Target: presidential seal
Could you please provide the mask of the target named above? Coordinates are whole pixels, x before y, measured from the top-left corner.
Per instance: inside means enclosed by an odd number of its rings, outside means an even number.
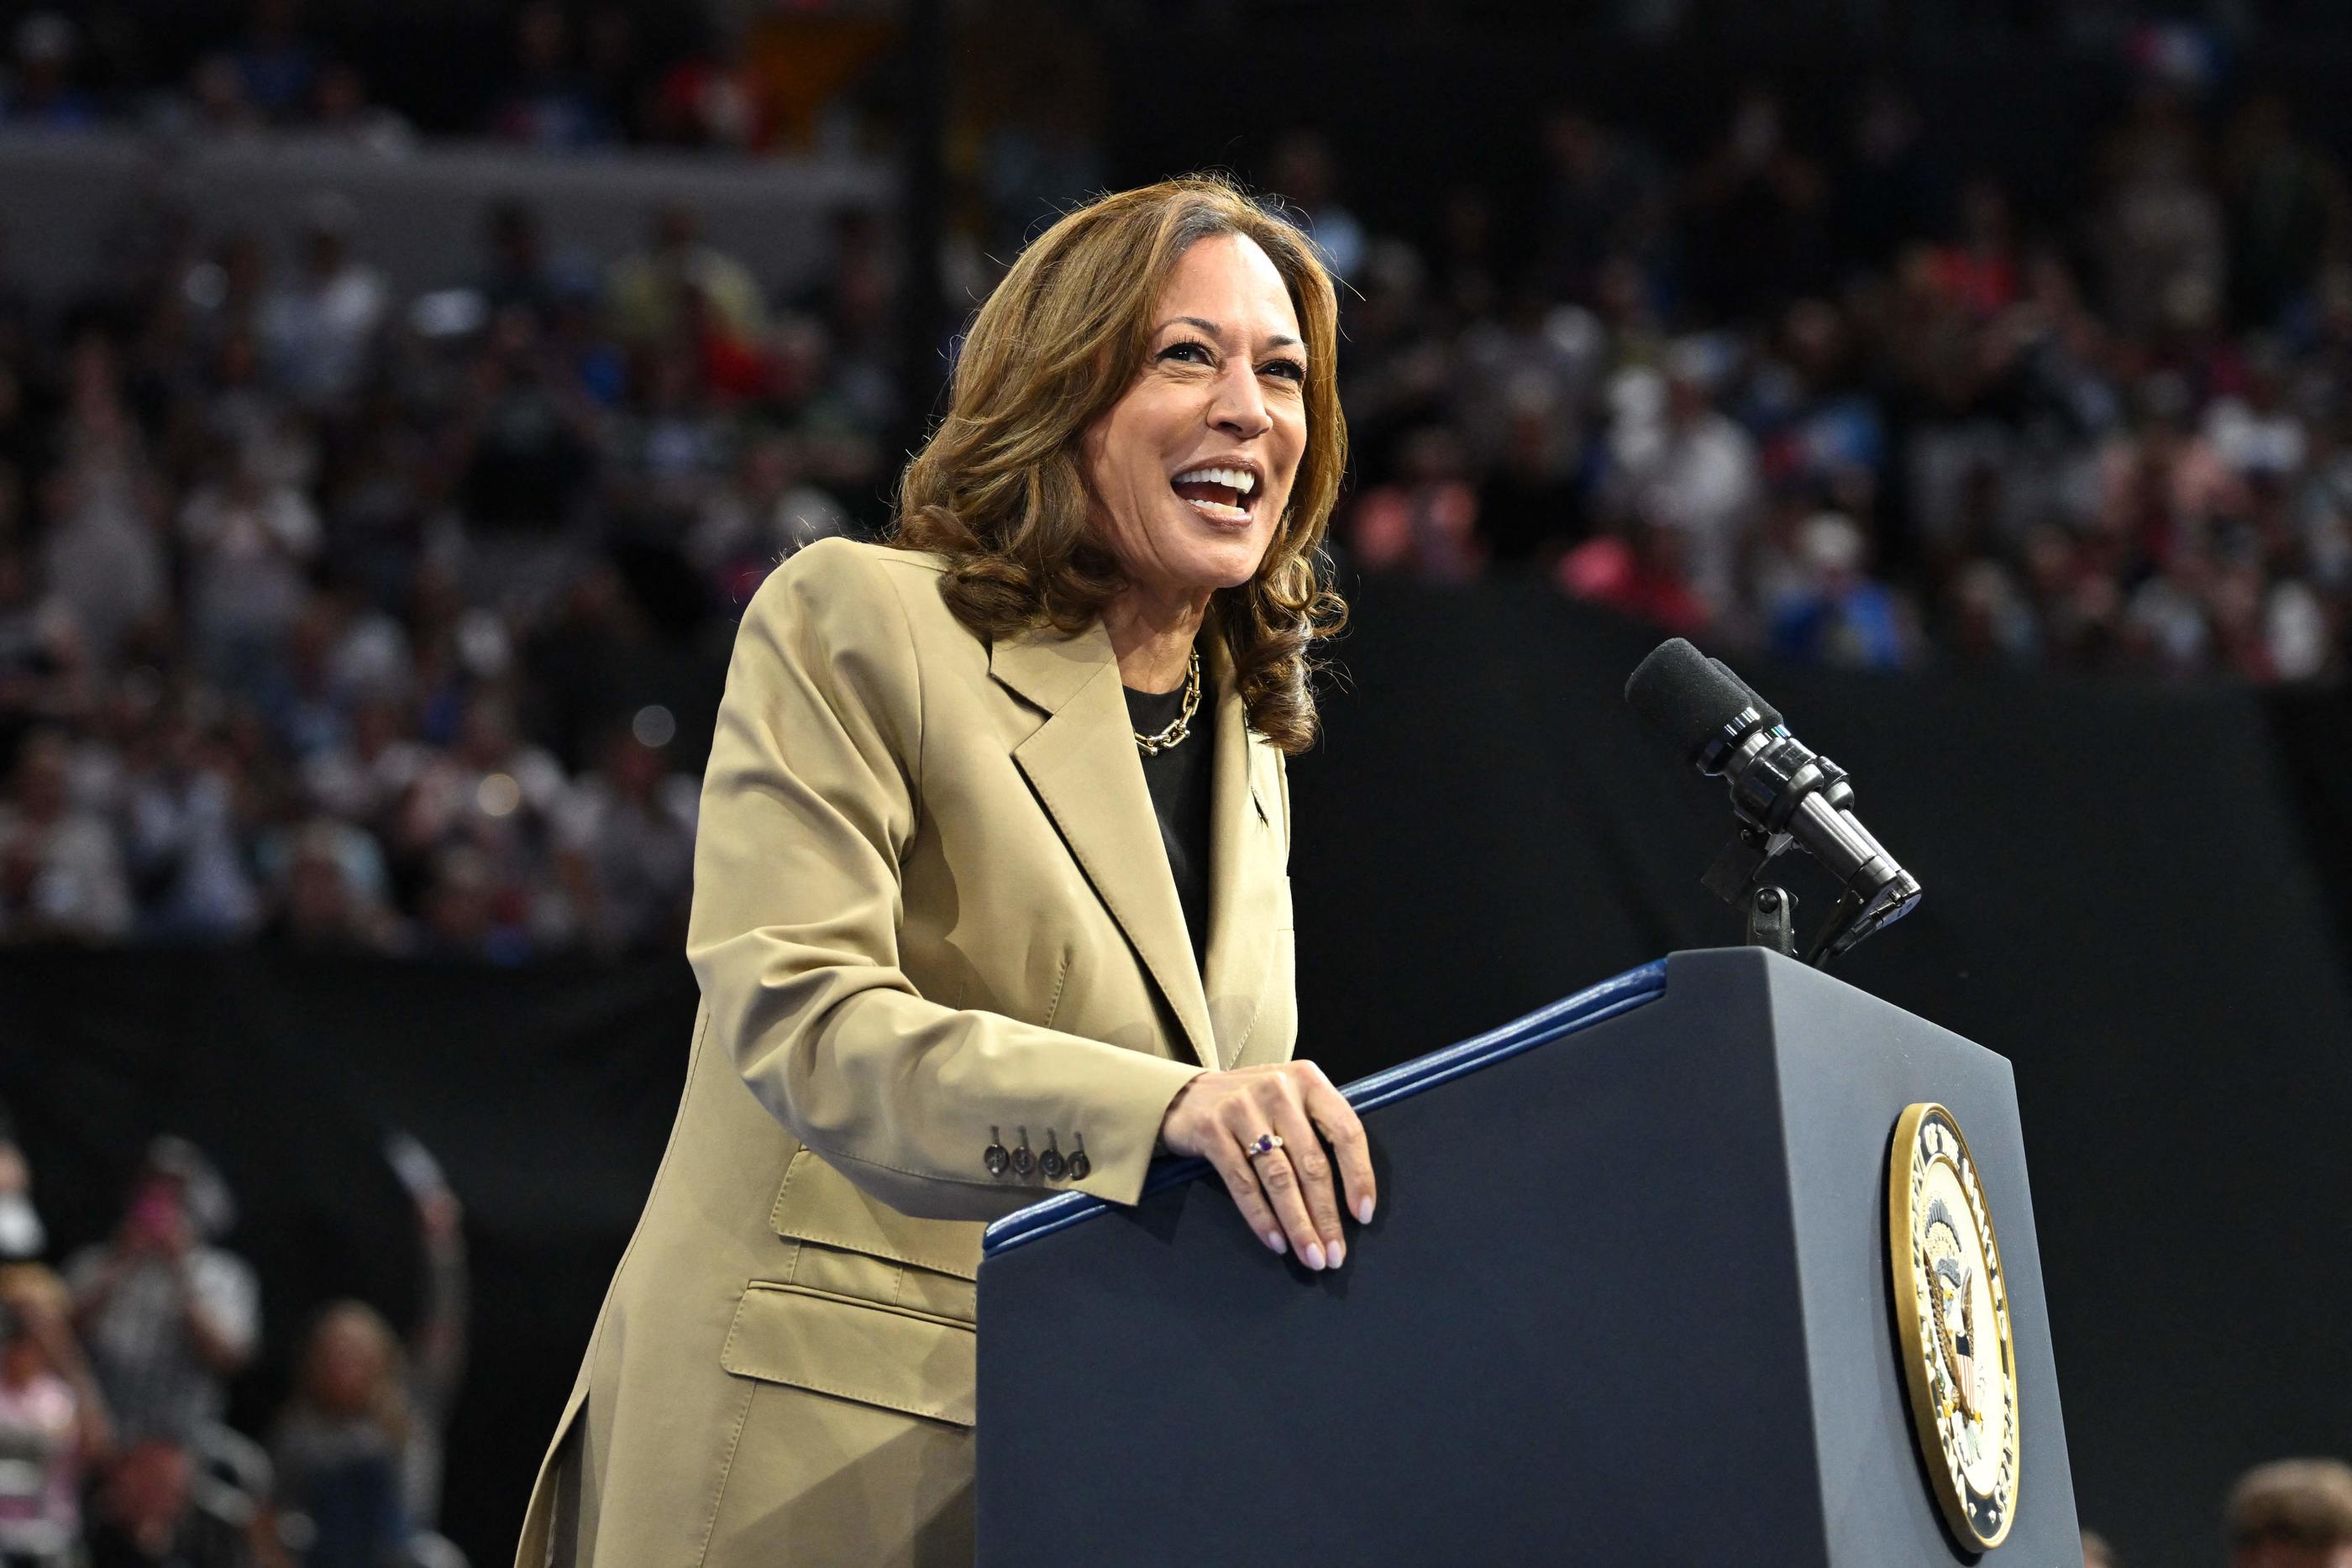
[[[1894,1135],[1889,1183],[1889,1248],[1897,1337],[1922,1458],[1947,1523],[1960,1547],[1979,1552],[2000,1545],[2013,1523],[2020,1481],[2019,1399],[2007,1290],[1994,1229],[1976,1166],[1956,1121],[1942,1105],[1911,1104],[1899,1118]]]

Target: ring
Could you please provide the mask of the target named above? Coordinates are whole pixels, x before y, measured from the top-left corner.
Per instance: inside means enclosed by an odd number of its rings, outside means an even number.
[[[1286,1145],[1283,1138],[1278,1134],[1270,1132],[1262,1134],[1255,1139],[1244,1145],[1245,1151],[1252,1158],[1282,1149]]]

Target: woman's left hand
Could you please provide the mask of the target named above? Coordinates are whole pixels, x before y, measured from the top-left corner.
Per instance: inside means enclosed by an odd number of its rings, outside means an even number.
[[[1333,1167],[1335,1156],[1349,1209],[1360,1222],[1370,1222],[1377,1197],[1365,1133],[1353,1109],[1314,1062],[1291,1062],[1201,1073],[1178,1092],[1163,1117],[1160,1139],[1171,1152],[1204,1156],[1219,1172],[1250,1227],[1276,1253],[1293,1249],[1309,1269],[1337,1268],[1344,1260],[1346,1247]]]

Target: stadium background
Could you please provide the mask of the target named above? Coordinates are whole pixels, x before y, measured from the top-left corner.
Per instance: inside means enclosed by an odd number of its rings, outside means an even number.
[[[2352,563],[2352,252],[2342,175],[2350,34],[2321,6],[1150,5],[407,7],[264,5],[15,11],[1,157],[0,852],[31,866],[0,902],[1,1085],[57,1260],[110,1235],[149,1138],[181,1132],[217,1161],[245,1211],[227,1240],[261,1275],[263,1348],[232,1388],[231,1421],[267,1437],[320,1306],[352,1295],[414,1323],[425,1270],[385,1136],[421,1139],[464,1204],[473,1284],[470,1370],[450,1417],[443,1531],[477,1562],[496,1562],[668,1126],[694,994],[676,944],[692,796],[736,607],[780,553],[887,521],[891,458],[918,438],[969,302],[1043,216],[1093,190],[1214,165],[1296,203],[1352,279],[1344,384],[1359,449],[1335,539],[1357,623],[1338,650],[1325,746],[1297,767],[1304,1048],[1345,1078],[1417,1053],[1734,923],[1696,884],[1724,828],[1718,797],[1638,736],[1615,695],[1625,670],[1669,630],[1723,652],[1856,776],[1866,817],[1929,887],[1920,912],[1852,960],[1852,979],[2003,1051],[2018,1064],[2082,1515],[2135,1565],[2215,1562],[2231,1478],[2276,1454],[2349,1452],[2346,1147],[2352,1106],[2352,707],[2343,683]]]

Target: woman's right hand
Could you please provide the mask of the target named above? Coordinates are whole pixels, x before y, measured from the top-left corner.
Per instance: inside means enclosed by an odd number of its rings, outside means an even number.
[[[1361,1222],[1370,1222],[1375,1205],[1374,1177],[1363,1128],[1353,1109],[1313,1062],[1294,1061],[1198,1074],[1178,1092],[1163,1117],[1160,1139],[1171,1152],[1204,1157],[1217,1169],[1251,1228],[1277,1254],[1292,1249],[1309,1269],[1338,1268],[1346,1256],[1339,1202],[1334,1187],[1334,1157],[1349,1211]],[[1255,1155],[1248,1150],[1268,1133],[1281,1139],[1281,1146]]]

